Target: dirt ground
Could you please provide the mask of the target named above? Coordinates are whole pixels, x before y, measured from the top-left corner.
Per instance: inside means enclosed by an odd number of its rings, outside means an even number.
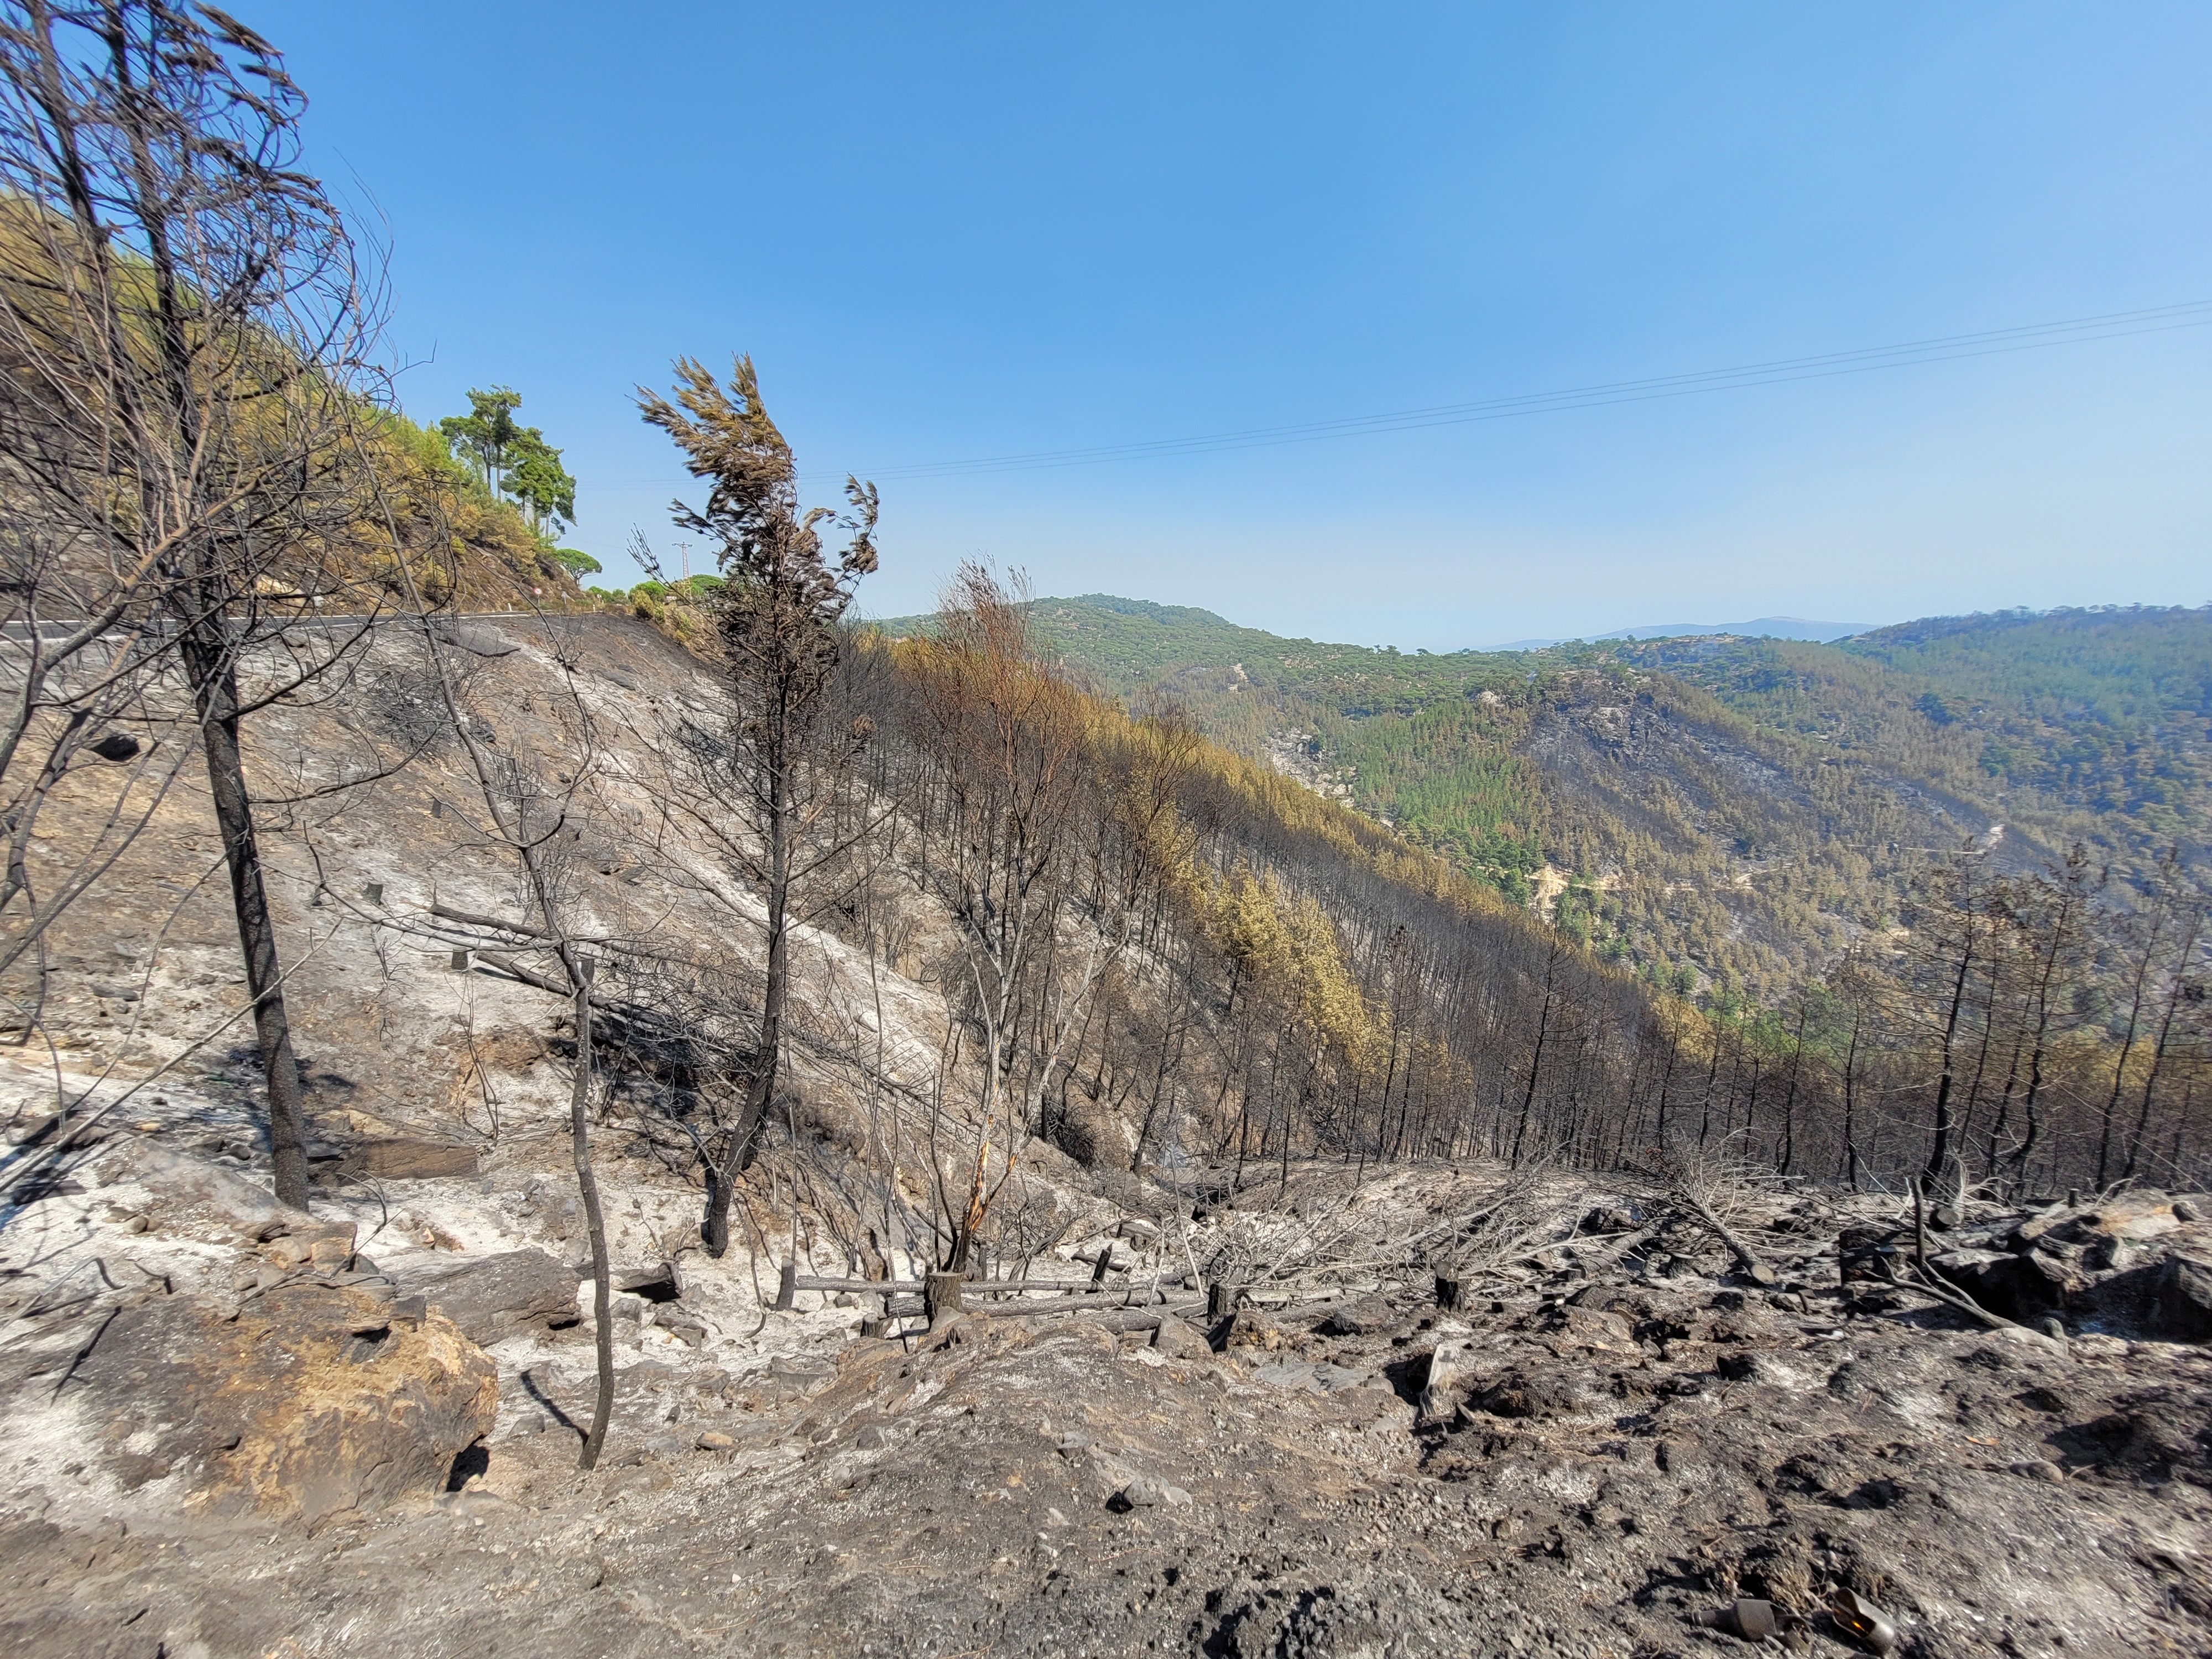
[[[719,1330],[696,1348],[648,1324],[624,1329],[623,1393],[605,1467],[578,1475],[574,1426],[589,1413],[586,1328],[515,1334],[491,1345],[501,1394],[496,1429],[438,1492],[327,1521],[221,1520],[129,1494],[45,1431],[34,1468],[9,1470],[0,1622],[11,1652],[100,1655],[1139,1654],[1656,1656],[1743,1650],[1745,1643],[1691,1620],[1742,1594],[1816,1612],[1836,1586],[1854,1587],[1893,1614],[1907,1654],[2212,1653],[2212,1351],[2187,1344],[1989,1330],[1886,1291],[1846,1292],[1810,1261],[1770,1288],[1734,1285],[1671,1260],[1660,1273],[1568,1247],[1559,1265],[1454,1313],[1376,1295],[1238,1315],[1205,1343],[1187,1326],[1116,1334],[1091,1316],[968,1317],[917,1338],[858,1339],[856,1310],[830,1305],[761,1316],[694,1291]],[[464,1232],[502,1211],[475,1182],[420,1181],[395,1194]],[[1816,1616],[1802,1651],[1855,1651]],[[1480,1178],[1432,1171],[1407,1199]]]

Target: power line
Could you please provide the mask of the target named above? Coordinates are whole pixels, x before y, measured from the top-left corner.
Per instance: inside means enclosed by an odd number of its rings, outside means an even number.
[[[1323,441],[1333,439],[1488,422],[1866,373],[2212,325],[2212,301],[2201,301],[1712,369],[1335,419],[1108,445],[902,465],[875,469],[864,475],[879,482],[1044,470]],[[613,481],[633,484],[678,482],[664,478]]]

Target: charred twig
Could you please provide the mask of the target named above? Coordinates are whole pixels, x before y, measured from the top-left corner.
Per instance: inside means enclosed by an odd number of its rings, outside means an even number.
[[[1746,1273],[1757,1277],[1762,1273],[1771,1275],[1772,1272],[1703,1201],[1678,1185],[1674,1194],[1694,1217],[1721,1240]]]
[[[2039,1337],[2044,1334],[1990,1312],[1983,1308],[1963,1291],[1937,1287],[1936,1284],[1925,1280],[1900,1279],[1893,1273],[1887,1273],[1883,1281],[1894,1287],[1925,1296],[1964,1314],[1990,1328],[2021,1330]]]
[[[544,928],[517,921],[471,912],[434,901],[429,907],[430,914],[435,918],[507,933],[521,938],[552,939],[557,936]],[[569,935],[572,942],[605,945],[614,942],[605,937],[580,934]]]

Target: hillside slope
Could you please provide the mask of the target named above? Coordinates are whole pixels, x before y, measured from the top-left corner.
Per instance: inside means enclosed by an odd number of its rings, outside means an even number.
[[[1898,625],[1828,647],[1777,641],[1665,641],[1618,647],[1621,658],[1690,680],[1765,730],[1870,760],[1898,775],[1923,780],[2029,828],[2047,841],[2085,840],[2116,855],[2138,857],[2171,842],[2202,857],[2212,832],[2212,610],[2129,608],[1937,618]]]
[[[0,1550],[18,1568],[0,1602],[10,1652],[351,1652],[371,1628],[394,1650],[558,1656],[878,1652],[1157,1653],[1638,1655],[1675,1651],[1741,1591],[1809,1608],[1840,1584],[1878,1600],[1918,1650],[1969,1655],[2201,1648],[2207,1362],[2195,1255],[2212,1243],[2202,1203],[2137,1193],[2111,1206],[1965,1204],[1939,1261],[2040,1329],[1988,1331],[1893,1285],[1837,1281],[1840,1239],[1893,1232],[1893,1197],[1765,1185],[1701,1159],[1695,1187],[1621,1166],[1670,1143],[1752,1147],[1759,1071],[1692,1017],[1605,971],[1389,832],[1235,757],[1205,754],[1174,793],[1192,833],[1079,1038],[1049,1122],[1024,1123],[960,1310],[908,1331],[937,1249],[931,1166],[971,1133],[958,950],[916,877],[964,842],[895,732],[928,683],[902,652],[859,653],[909,833],[795,936],[792,1049],[768,1150],[743,1180],[739,1248],[702,1252],[699,1163],[644,1017],[745,1005],[762,951],[760,904],[707,826],[660,815],[676,745],[697,753],[722,692],[699,662],[638,619],[584,616],[446,625],[481,740],[516,806],[557,799],[562,914],[605,951],[592,982],[606,1091],[587,1116],[618,1290],[603,1326],[617,1371],[607,1458],[577,1473],[599,1328],[568,1139],[574,1028],[457,743],[426,714],[421,635],[387,629],[337,698],[276,705],[256,731],[256,772],[296,805],[268,848],[324,1173],[313,1217],[272,1206],[253,1063],[205,804],[181,786],[11,990],[40,1039],[0,1053],[14,1168],[34,1170],[46,1109],[129,1103],[0,1211],[0,1392],[10,1416]],[[1659,840],[1761,793],[1800,837],[1850,800],[1709,698],[1657,675],[1559,670],[1540,694],[1472,704],[1545,791]],[[1791,1056],[1782,1166],[1837,1167],[1814,1057]],[[1097,775],[1178,733],[1084,704]],[[1086,881],[1048,927],[1084,962],[1116,883]],[[1893,1172],[1921,1127],[1907,1091],[1868,1088],[1903,1105],[1876,1166]],[[557,796],[586,738],[592,787]],[[395,742],[419,751],[404,771],[368,769]]]
[[[1103,690],[1125,696],[1168,695],[1208,734],[1382,820],[1522,902],[1541,905],[1610,957],[1680,989],[1767,999],[1823,964],[1862,932],[1893,927],[1906,885],[1925,862],[1971,842],[1991,847],[2002,868],[2038,868],[2078,839],[2124,867],[2146,867],[2169,842],[2201,857],[2212,822],[2207,734],[2212,728],[2212,611],[2140,609],[1951,618],[1903,624],[1833,645],[1726,636],[1568,644],[1546,650],[1427,654],[1282,638],[1196,610],[1091,594],[1034,603],[1038,639]],[[891,633],[915,631],[926,618],[881,623]]]

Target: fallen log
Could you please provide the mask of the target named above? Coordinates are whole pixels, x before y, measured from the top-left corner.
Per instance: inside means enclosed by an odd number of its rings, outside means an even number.
[[[793,1289],[827,1293],[886,1294],[920,1294],[925,1288],[921,1281],[873,1280],[794,1275]],[[1085,1291],[1092,1288],[1091,1280],[1050,1281],[1047,1280],[964,1280],[962,1288],[963,1297],[1021,1294],[1029,1292]]]
[[[1672,1194],[1724,1243],[1744,1273],[1756,1282],[1771,1285],[1777,1277],[1774,1269],[1764,1262],[1700,1200],[1678,1185]]]

